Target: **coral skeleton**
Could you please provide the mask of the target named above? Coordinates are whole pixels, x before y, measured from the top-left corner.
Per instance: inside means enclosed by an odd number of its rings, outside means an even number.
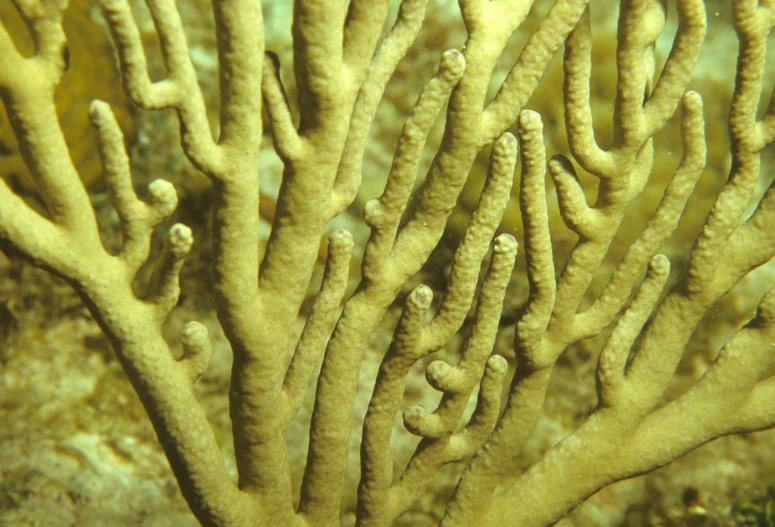
[[[393,20],[388,0],[293,1],[292,43],[294,91],[288,90],[278,56],[266,50],[260,0],[213,0],[220,90],[218,123],[210,120],[175,0],[145,0],[159,39],[166,75],[154,81],[130,0],[98,0],[112,40],[126,95],[143,111],[174,109],[180,124],[181,148],[192,164],[212,181],[213,293],[218,319],[234,356],[228,398],[238,479],[229,476],[220,446],[192,387],[211,365],[212,345],[205,325],[190,321],[179,335],[184,354],[176,360],[160,330],[180,298],[179,274],[195,238],[184,224],[171,226],[159,256],[151,250],[155,230],[176,211],[177,193],[171,182],[154,180],[141,201],[134,187],[124,138],[110,105],[95,99],[89,110],[108,192],[121,228],[121,246],[116,253],[105,248],[90,197],[74,165],[57,116],[53,93],[68,68],[67,40],[62,23],[68,0],[12,0],[34,43],[33,54],[20,53],[5,26],[0,25],[0,96],[45,211],[34,208],[4,182],[0,182],[0,239],[3,247],[64,279],[76,290],[110,343],[147,412],[185,499],[202,526],[339,526],[344,495],[356,495],[355,523],[360,527],[390,525],[416,504],[445,464],[464,466],[439,522],[443,527],[485,525],[545,526],[554,523],[604,486],[660,467],[714,438],[775,427],[775,289],[762,289],[756,310],[717,351],[706,372],[680,395],[665,396],[699,321],[739,282],[775,256],[775,189],[758,192],[763,150],[775,140],[775,102],[761,111],[767,39],[775,23],[774,0],[735,0],[728,3],[739,45],[728,124],[732,165],[681,273],[673,272],[663,248],[673,234],[707,162],[703,94],[687,88],[705,39],[707,13],[703,0],[675,0],[678,23],[668,57],[659,60],[655,46],[666,25],[667,1],[622,0],[619,5],[612,141],[604,147],[593,126],[591,0],[555,0],[511,66],[496,94],[488,93],[496,63],[530,14],[531,0],[458,0],[467,38],[462,48],[446,50],[403,125],[382,194],[364,204],[361,217],[371,233],[356,258],[361,271],[351,274],[353,236],[341,227],[328,235],[330,222],[352,206],[362,185],[365,147],[387,84],[422,28],[427,0],[403,0]],[[524,471],[515,463],[541,418],[553,369],[566,348],[609,332],[596,360],[597,405],[578,426]],[[680,120],[681,158],[647,226],[631,241],[600,291],[587,295],[631,204],[645,191],[654,170],[654,138],[675,115]],[[449,263],[445,290],[439,295],[416,281],[439,243],[477,158],[484,151],[490,154],[484,187]],[[551,61],[564,48],[561,94],[569,154],[548,157],[541,114],[525,108]],[[403,307],[390,344],[383,354],[360,433],[360,460],[348,456],[360,371],[372,337],[398,298]],[[268,240],[258,238],[262,210],[259,149],[266,125],[284,168]],[[526,260],[527,301],[517,310],[510,356],[497,347],[518,249]],[[294,474],[289,460],[288,431],[311,383],[315,389],[304,474]],[[418,363],[425,365],[426,389],[442,394],[436,408],[405,403],[406,380]],[[562,220],[577,238],[567,257],[556,258],[548,203],[556,197]],[[395,467],[391,448],[396,417],[420,441],[405,466]],[[499,228],[513,192],[518,198],[525,247]],[[322,239],[328,238],[323,281],[305,309]],[[443,137],[426,172],[422,160],[433,125],[443,117]],[[148,290],[140,294],[134,284],[150,258],[154,267]],[[461,335],[465,341],[454,360],[434,355]],[[596,179],[598,187],[591,204],[580,181],[581,172]],[[360,463],[360,483],[347,489],[347,464]],[[293,329],[299,317],[306,317],[300,335]]]

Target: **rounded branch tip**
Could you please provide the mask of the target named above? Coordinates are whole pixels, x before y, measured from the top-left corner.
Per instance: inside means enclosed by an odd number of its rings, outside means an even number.
[[[487,360],[486,365],[487,371],[497,375],[501,376],[506,374],[508,370],[508,362],[503,356],[499,355],[493,355]]]
[[[423,425],[430,415],[430,413],[422,406],[418,404],[414,404],[407,407],[403,412],[403,422],[406,429],[411,433],[418,436],[423,436],[425,431]]]
[[[423,284],[414,289],[407,299],[407,302],[421,309],[426,309],[430,308],[433,297],[433,293],[430,287]]]
[[[330,250],[338,252],[347,252],[352,250],[354,244],[351,232],[342,228],[338,228],[329,235],[328,243]]]
[[[160,179],[156,179],[148,185],[148,189],[150,196],[150,203],[155,206],[160,207],[162,215],[167,216],[173,212],[177,204],[177,193],[173,185],[168,181]]]
[[[174,186],[168,181],[161,179],[157,179],[148,184],[148,190],[154,201],[165,202],[163,201],[178,200]]]
[[[771,287],[767,292],[762,299],[757,309],[757,315],[754,320],[758,323],[759,327],[769,327],[775,324],[775,287]]]
[[[376,225],[377,219],[382,211],[380,200],[378,198],[374,198],[367,201],[363,209],[363,216],[365,223],[369,226],[373,228],[377,227],[379,225]]]
[[[117,121],[110,105],[106,102],[95,99],[90,104],[88,112],[89,118],[91,124],[97,132],[99,149],[104,152],[104,149],[113,145],[119,145],[123,143],[123,138]]]
[[[186,348],[193,347],[199,347],[205,344],[209,338],[207,328],[202,324],[195,321],[190,321],[182,329],[179,336],[181,344]]]
[[[466,64],[465,57],[461,51],[453,48],[445,51],[441,58],[439,69],[450,74],[456,81],[463,75]]]
[[[520,131],[543,131],[543,123],[540,115],[538,112],[531,110],[523,110],[519,116],[519,125]]]
[[[191,229],[179,222],[171,227],[168,233],[168,240],[171,250],[176,256],[181,257],[187,255],[190,251],[194,241]]]
[[[493,156],[511,158],[516,158],[517,146],[517,141],[515,136],[509,132],[505,132],[498,137],[493,146]]]
[[[550,159],[548,163],[549,173],[555,181],[559,178],[569,176],[578,181],[578,177],[571,161],[565,156],[561,154],[555,154]]]
[[[405,0],[400,3],[400,11],[399,16],[403,18],[409,18],[409,16],[416,17],[424,17],[425,7],[429,0]]]
[[[692,113],[702,113],[703,107],[703,100],[701,95],[697,91],[690,90],[685,93],[682,98],[682,108],[684,111],[688,111]]]
[[[670,263],[669,259],[666,255],[662,254],[656,254],[651,260],[649,266],[649,272],[658,277],[665,277],[669,274],[670,270]]]
[[[186,324],[180,332],[180,341],[182,345],[184,353],[179,362],[186,367],[190,379],[193,383],[199,377],[206,372],[209,367],[212,356],[212,347],[206,327],[203,324],[193,321]]]
[[[471,388],[468,376],[455,367],[442,360],[434,360],[426,369],[426,380],[437,391],[449,393],[463,393]]]
[[[441,384],[446,377],[454,370],[445,360],[435,360],[426,368],[426,378],[431,385],[436,389],[440,391],[443,391]]]
[[[104,114],[111,111],[110,106],[108,103],[98,99],[91,100],[88,111],[91,121],[95,124],[104,118]]]
[[[280,63],[279,56],[275,52],[267,50],[265,53],[264,67],[270,67],[274,72],[278,72],[280,69]]]
[[[493,243],[493,252],[498,253],[512,253],[515,257],[518,249],[518,243],[516,239],[512,235],[507,233],[503,233],[496,237]]]

